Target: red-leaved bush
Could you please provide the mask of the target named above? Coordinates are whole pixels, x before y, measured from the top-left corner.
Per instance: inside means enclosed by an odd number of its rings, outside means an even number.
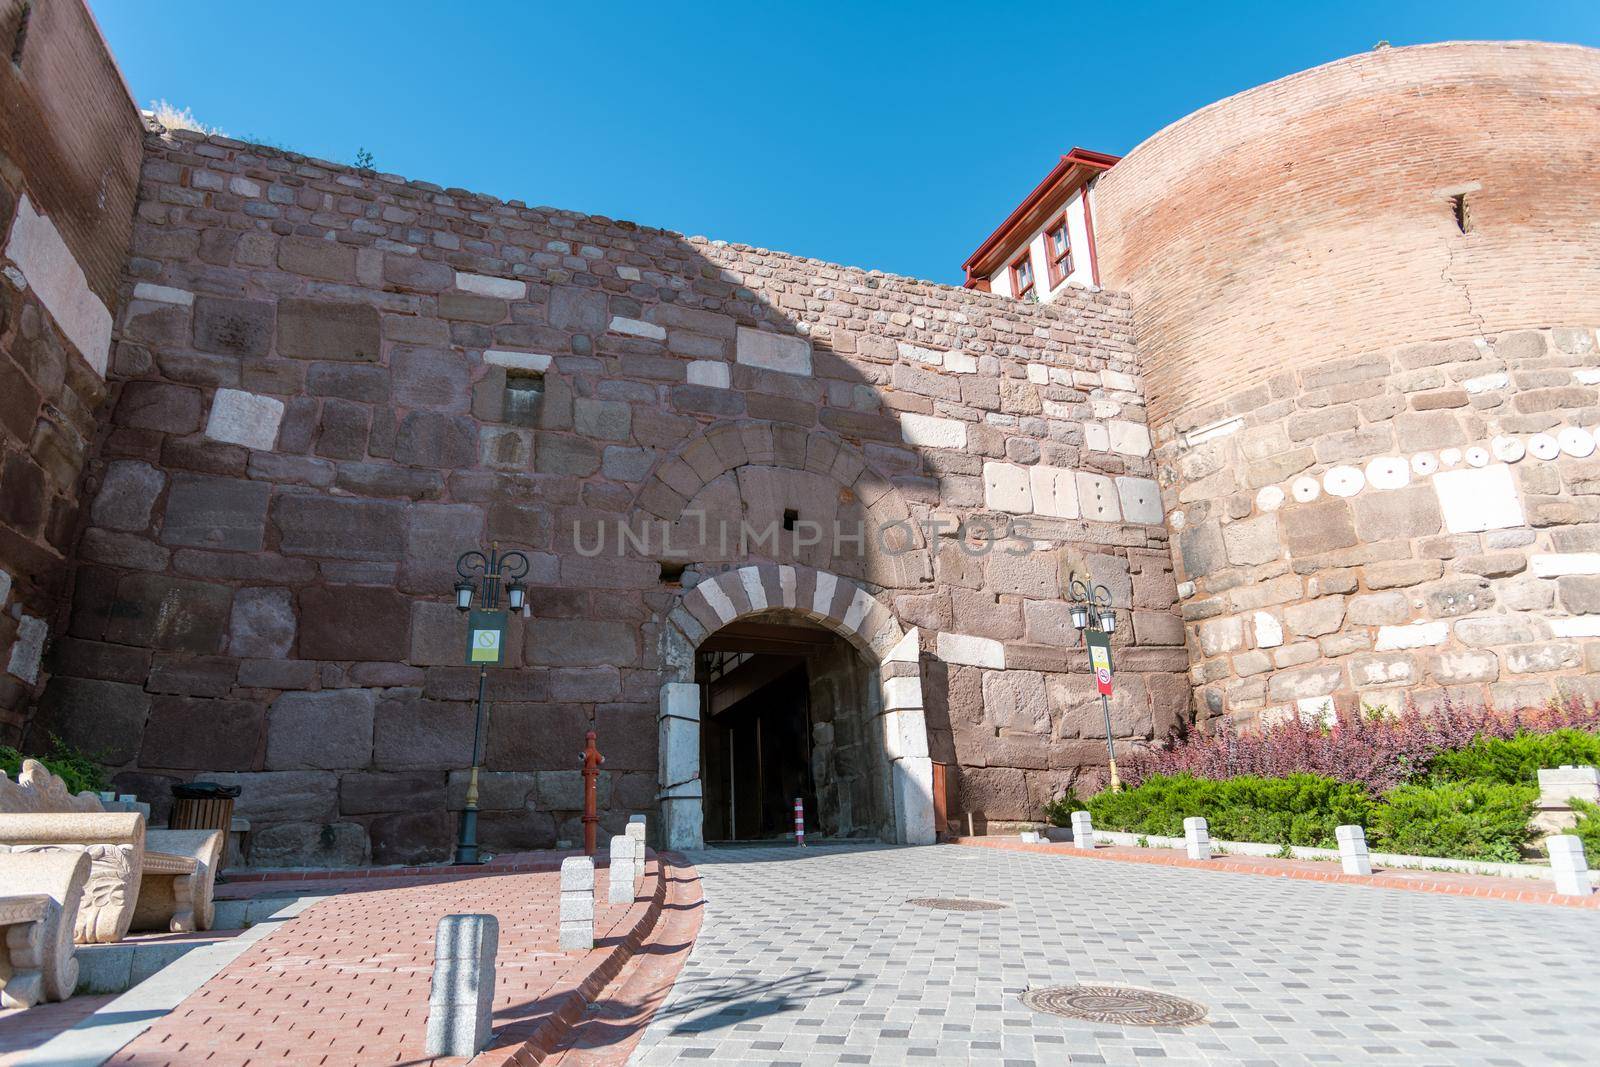
[[[1291,719],[1256,734],[1236,736],[1223,732],[1169,738],[1162,746],[1133,753],[1118,770],[1130,788],[1153,774],[1185,774],[1218,781],[1240,775],[1279,777],[1297,772],[1309,772],[1365,786],[1375,796],[1422,773],[1434,755],[1466,747],[1477,738],[1509,738],[1521,732],[1545,733],[1564,728],[1594,729],[1600,726],[1600,703],[1573,698],[1562,704],[1500,712],[1491,707],[1464,708],[1445,705],[1426,712],[1411,706],[1394,715],[1348,717],[1329,727]]]

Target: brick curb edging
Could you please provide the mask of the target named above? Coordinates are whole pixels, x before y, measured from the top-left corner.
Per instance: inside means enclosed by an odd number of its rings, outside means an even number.
[[[1273,861],[1268,858],[1250,859],[1224,856],[1205,861],[1191,860],[1184,855],[1115,846],[1102,846],[1090,851],[1063,844],[1030,844],[1002,838],[955,837],[949,843],[962,846],[1070,856],[1074,858],[1106,860],[1313,881],[1380,887],[1476,898],[1551,905],[1600,911],[1600,892],[1586,897],[1559,894],[1548,890],[1517,889],[1503,883],[1513,881],[1477,875],[1454,875],[1455,880],[1433,877],[1437,872],[1418,872],[1415,876],[1378,873],[1369,876],[1347,875],[1330,863],[1331,870],[1316,870],[1289,865],[1295,861]]]
[[[531,1067],[541,1063],[564,1042],[574,1027],[584,1016],[591,1002],[616,976],[642,945],[658,921],[664,907],[670,866],[662,853],[653,853],[656,861],[655,883],[647,908],[620,942],[610,947],[602,961],[592,969],[577,986],[559,995],[556,1008],[537,1020],[507,1027],[496,1034],[493,1044],[471,1060],[474,1067]]]
[[[257,871],[221,871],[219,884],[240,884],[285,881],[335,881],[409,877],[426,877],[476,874],[543,873],[559,871],[562,858],[583,854],[581,850],[568,850],[554,853],[554,859],[492,861],[470,865],[436,865],[371,868],[315,868]]]

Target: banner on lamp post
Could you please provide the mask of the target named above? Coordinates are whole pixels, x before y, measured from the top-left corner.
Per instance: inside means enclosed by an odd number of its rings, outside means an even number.
[[[1112,684],[1113,672],[1110,644],[1110,635],[1100,631],[1088,630],[1084,634],[1089,653],[1091,667],[1095,675],[1099,695],[1110,697],[1113,690]]]
[[[469,615],[467,654],[467,663],[473,665],[499,665],[503,662],[507,617],[503,611],[472,610]]]

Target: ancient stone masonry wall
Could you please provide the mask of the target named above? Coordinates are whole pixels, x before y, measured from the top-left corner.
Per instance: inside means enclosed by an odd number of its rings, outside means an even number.
[[[1183,605],[1202,716],[1252,725],[1296,714],[1313,719],[1373,706],[1494,703],[1507,709],[1571,697],[1600,698],[1600,470],[1595,436],[1600,426],[1600,348],[1592,326],[1578,325],[1403,347],[1290,373],[1191,416],[1205,431],[1162,440],[1157,454],[1171,475],[1169,522],[1176,529]]]
[[[34,723],[104,756],[122,785],[158,797],[171,781],[200,777],[241,785],[257,863],[397,862],[444,856],[464,790],[476,682],[450,595],[456,554],[492,539],[530,552],[530,615],[513,620],[508,668],[493,672],[481,835],[491,849],[577,839],[582,734],[593,723],[607,759],[600,795],[610,829],[655,801],[662,620],[701,577],[742,562],[802,563],[853,576],[923,637],[933,757],[959,763],[967,804],[995,818],[1024,818],[1102,756],[1097,715],[1057,585],[1062,551],[1115,592],[1122,614],[1117,731],[1130,740],[1165,732],[1186,710],[1183,640],[1124,297],[1086,292],[1047,307],[447,190],[221,139],[177,133],[149,138],[112,368],[116,402],[93,475],[69,629],[52,650],[53,678]],[[723,545],[703,523],[779,523],[789,511],[800,524],[866,519],[901,531],[848,552],[798,542]],[[622,519],[651,541],[587,555],[597,529]],[[983,527],[1001,540],[990,552],[974,546]]]
[[[143,131],[139,118],[86,10],[76,3],[0,2],[0,222],[0,744],[18,741],[27,706],[44,677],[41,659],[52,618],[62,603],[68,575],[63,562],[75,531],[81,470],[94,440],[112,323],[131,226]]]

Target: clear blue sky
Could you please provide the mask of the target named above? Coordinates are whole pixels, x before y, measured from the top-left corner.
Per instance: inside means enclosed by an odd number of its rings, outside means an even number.
[[[823,4],[471,0],[233,2],[229,0],[89,0],[141,105],[162,97],[226,132],[347,163],[365,146],[380,170],[476,191],[946,282],[959,282],[961,262],[1071,145],[1121,154],[1173,119],[1230,93],[1388,41],[1396,45],[1454,39],[1535,39],[1600,45],[1600,4],[1593,0],[1299,3],[969,2]]]

